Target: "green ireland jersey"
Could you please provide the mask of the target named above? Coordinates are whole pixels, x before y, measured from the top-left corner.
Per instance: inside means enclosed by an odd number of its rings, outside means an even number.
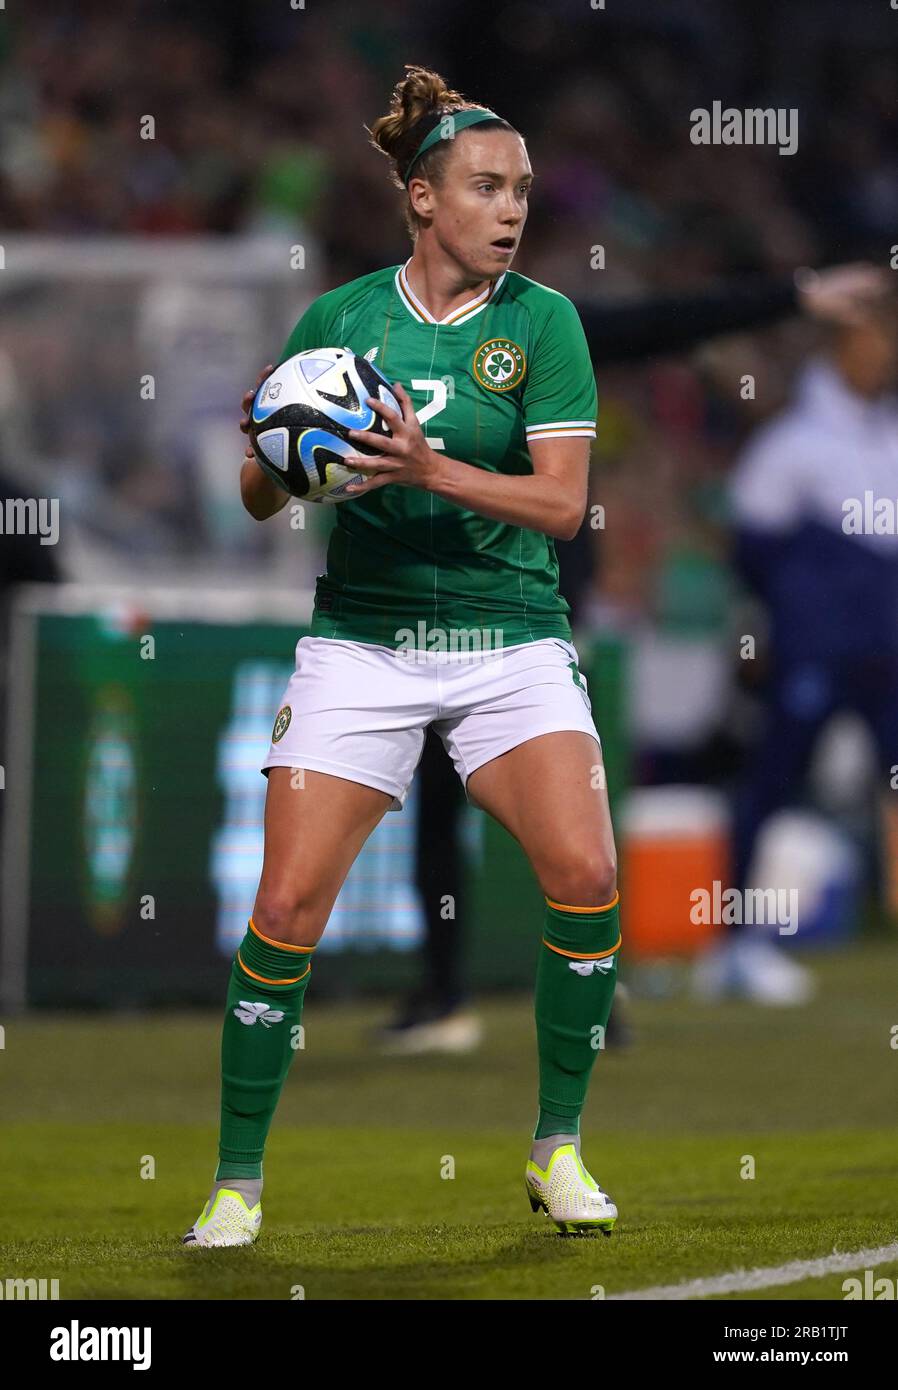
[[[595,381],[585,336],[577,311],[568,297],[510,270],[445,318],[436,321],[410,290],[405,264],[376,271],[320,296],[312,303],[290,336],[280,360],[317,347],[344,347],[372,361],[388,379],[400,381],[410,396],[430,447],[476,467],[512,475],[532,474],[528,440],[567,436],[594,438],[597,405]],[[409,634],[439,634],[488,629],[490,646],[505,646],[555,636],[570,640],[569,606],[559,593],[557,557],[552,537],[491,519],[418,488],[389,485],[337,505],[324,574],[318,578],[311,634],[396,647],[410,644]],[[425,637],[412,645],[439,647],[439,637]]]

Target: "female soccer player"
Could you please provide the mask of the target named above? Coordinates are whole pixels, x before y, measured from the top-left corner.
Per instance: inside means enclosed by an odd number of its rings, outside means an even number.
[[[531,171],[523,138],[507,121],[451,91],[434,71],[410,66],[370,133],[404,193],[413,253],[405,265],[374,272],[317,298],[296,326],[280,359],[321,346],[344,346],[372,360],[393,381],[402,416],[369,397],[393,433],[378,443],[379,456],[351,460],[366,479],[338,509],[324,575],[318,579],[311,634],[297,642],[297,666],[276,717],[268,757],[264,863],[251,919],[232,966],[222,1039],[222,1102],[219,1162],[210,1198],[184,1241],[194,1246],[244,1245],[259,1234],[263,1147],[296,1043],[313,951],[354,857],[387,810],[402,808],[430,724],[444,741],[469,797],[518,838],[547,900],[535,999],[540,1102],[524,1181],[534,1211],[541,1207],[563,1232],[612,1231],[618,1210],[580,1160],[579,1118],[612,1003],[620,938],[615,852],[597,731],[561,596],[553,538],[572,538],[585,518],[590,440],[595,436],[596,394],[592,366],[577,311],[567,297],[509,270],[526,222]],[[260,521],[276,513],[289,498],[263,473],[248,447],[240,479],[244,506]]]

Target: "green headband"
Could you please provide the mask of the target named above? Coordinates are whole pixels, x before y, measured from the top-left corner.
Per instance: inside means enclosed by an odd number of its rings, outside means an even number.
[[[402,180],[407,188],[413,167],[420,158],[442,139],[451,139],[458,132],[483,121],[502,119],[493,112],[484,108],[477,108],[445,113],[439,117],[438,123],[425,137],[407,166]],[[443,135],[443,121],[452,120],[451,134]]]

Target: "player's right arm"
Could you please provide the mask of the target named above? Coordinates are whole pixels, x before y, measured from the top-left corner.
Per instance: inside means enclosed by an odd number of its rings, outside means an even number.
[[[246,510],[257,520],[264,520],[280,511],[289,500],[289,494],[275,483],[262,469],[255,456],[251,444],[247,442],[240,478],[241,499]],[[274,369],[273,364],[268,364],[259,375],[255,388],[246,392],[242,398],[243,418],[240,424],[241,432],[248,433],[250,411],[256,392],[261,384]]]
[[[267,519],[281,510],[290,499],[290,495],[271,480],[263,471],[256,459],[251,448],[247,446],[240,477],[241,498],[245,509],[257,520],[261,521]]]
[[[240,477],[241,499],[246,510],[257,520],[265,520],[280,511],[289,500],[289,494],[275,483],[264,471],[255,456],[251,444],[247,441]],[[242,398],[243,418],[240,424],[241,431],[247,434],[252,403],[259,386],[274,369],[273,364],[268,364],[259,375],[255,388],[246,392]]]
[[[257,520],[265,520],[282,510],[290,498],[290,494],[276,484],[264,471],[256,458],[251,445],[247,442],[240,478],[241,497],[245,509]],[[327,345],[326,303],[332,296],[320,296],[309,306],[292,331],[278,361],[278,365],[299,352]],[[258,388],[274,369],[274,364],[268,364],[259,375],[255,388],[245,393],[242,404],[244,414],[240,426],[243,433],[248,434],[250,410]]]

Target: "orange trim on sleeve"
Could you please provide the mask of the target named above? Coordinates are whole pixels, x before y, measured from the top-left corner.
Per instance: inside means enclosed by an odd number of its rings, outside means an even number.
[[[307,953],[314,950],[315,946],[304,946],[294,945],[269,938],[259,931],[250,916],[248,924],[251,931],[265,943],[286,951],[290,951],[302,953]]]
[[[604,905],[596,907],[583,907],[571,906],[558,903],[546,897],[545,900],[549,906],[557,910],[577,914],[594,914],[609,911],[619,903],[619,892],[616,892],[614,898],[608,903]]]
[[[286,979],[269,979],[256,973],[245,965],[238,949],[237,954],[237,960],[242,970],[250,977],[259,982],[269,985],[291,985],[299,982],[307,976],[310,972],[311,967],[310,962],[307,966],[305,971],[298,977]]]
[[[597,960],[602,959],[614,953],[620,948],[622,941],[622,937],[620,934],[614,946],[598,953],[578,953],[564,950],[554,945],[543,938],[542,944],[551,950],[566,957],[579,960]]]

